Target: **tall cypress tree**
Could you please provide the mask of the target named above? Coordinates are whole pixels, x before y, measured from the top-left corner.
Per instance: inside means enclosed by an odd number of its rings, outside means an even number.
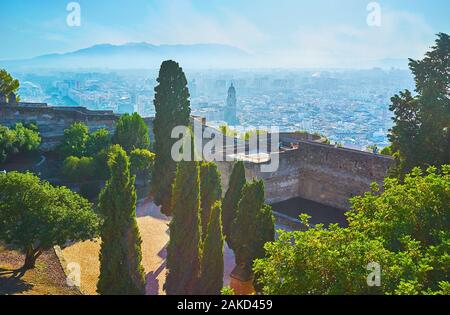
[[[246,182],[245,174],[245,170],[243,161],[237,161],[233,167],[232,174],[231,174],[227,191],[223,200],[222,213],[223,232],[228,245],[233,250],[233,246],[231,236],[231,227],[233,222],[236,217],[238,204],[241,198],[242,194],[242,190]]]
[[[450,35],[439,33],[435,44],[422,60],[410,60],[409,66],[415,78],[416,94],[406,90],[393,97],[390,109],[394,114],[394,126],[390,131],[389,138],[392,144],[393,155],[397,162],[397,167],[393,173],[401,178],[417,166],[426,169],[429,165],[438,167],[441,165],[450,163],[450,101],[449,96],[450,74]]]
[[[186,77],[181,67],[176,62],[169,60],[162,63],[157,81],[159,83],[155,90],[156,93],[154,103],[156,112],[153,124],[153,129],[155,137],[154,149],[156,157],[153,175],[154,180],[152,184],[152,194],[156,204],[162,206],[161,211],[167,215],[171,215],[171,191],[176,169],[176,164],[171,156],[171,149],[176,140],[171,138],[171,133],[174,127],[179,126],[188,126],[190,121],[190,107],[189,94]]]
[[[202,236],[203,240],[206,236],[207,229],[210,218],[212,206],[213,206],[215,202],[221,199],[222,192],[221,185],[221,178],[217,166],[214,162],[203,162],[200,167],[201,206],[201,214]]]
[[[119,146],[115,145],[112,150],[108,163],[111,173],[111,177],[102,191],[99,198],[99,206],[104,222],[101,228],[100,275],[97,287],[97,293],[104,295],[132,295],[145,294],[145,285],[144,270],[141,264],[142,257],[141,248],[142,241],[139,232],[136,220],[136,193],[134,185],[135,178],[130,176],[129,161],[125,151]]]
[[[231,235],[234,246],[233,250],[236,258],[236,264],[242,264],[247,270],[251,271],[253,260],[264,256],[264,251],[263,247],[265,243],[274,240],[274,220],[270,206],[264,204],[265,199],[264,194],[264,184],[262,180],[255,180],[245,184],[242,193],[242,197],[239,202],[237,215],[231,228]]]
[[[174,295],[184,295],[195,294],[198,286],[200,267],[201,248],[200,213],[200,190],[199,167],[197,162],[191,162],[181,161],[177,167],[176,175],[173,187],[172,203],[173,207],[173,216],[170,226],[170,238],[167,250],[167,267],[168,271],[164,287],[167,294]]]
[[[199,289],[198,293],[209,295],[219,295],[223,286],[224,261],[223,258],[223,245],[224,245],[222,232],[221,209],[221,202],[217,201],[213,206],[211,210],[211,214],[203,247],[203,251],[201,265],[201,275]]]

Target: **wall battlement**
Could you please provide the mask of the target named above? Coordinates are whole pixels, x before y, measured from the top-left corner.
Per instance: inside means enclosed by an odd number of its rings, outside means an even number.
[[[300,197],[341,209],[349,209],[348,198],[370,191],[370,183],[375,182],[381,184],[390,167],[394,165],[394,160],[390,157],[327,145],[308,140],[294,139],[299,148],[275,153],[279,155],[279,167],[277,171],[272,173],[264,173],[260,171],[261,164],[245,162],[246,174],[247,179],[258,178],[263,179],[265,183],[267,202],[272,203],[283,201],[296,197]],[[0,125],[11,126],[19,122],[27,123],[32,122],[38,125],[41,133],[43,150],[51,150],[58,144],[62,137],[65,129],[75,122],[84,122],[91,131],[104,128],[114,132],[116,120],[121,116],[109,111],[93,111],[80,107],[50,107],[45,104],[31,104],[27,103],[22,106],[19,102],[18,106],[12,106],[8,104],[0,104]],[[226,191],[233,164],[229,162],[217,162],[222,178],[223,191]],[[153,118],[144,118],[149,128],[150,137],[154,140],[153,131]]]

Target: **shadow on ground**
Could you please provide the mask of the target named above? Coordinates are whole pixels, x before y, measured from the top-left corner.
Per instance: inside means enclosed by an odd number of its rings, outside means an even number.
[[[25,275],[25,271],[21,269],[16,270],[12,270],[4,269],[0,268],[0,295],[9,295],[25,293],[33,288],[32,284],[28,283],[21,278]]]

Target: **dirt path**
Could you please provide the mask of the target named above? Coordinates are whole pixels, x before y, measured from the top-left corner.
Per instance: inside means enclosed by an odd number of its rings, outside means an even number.
[[[24,256],[20,253],[14,250],[8,249],[0,245],[0,295],[10,295],[14,294],[25,295],[76,295],[81,293],[77,289],[69,288],[66,283],[66,277],[62,269],[58,259],[53,249],[45,252],[38,258],[35,268],[27,271],[23,273],[15,271],[22,266],[24,261]]]
[[[142,261],[146,274],[146,290],[148,295],[159,295],[164,294],[163,285],[165,281],[166,271],[165,265],[166,253],[166,246],[169,240],[168,228],[169,218],[160,213],[160,209],[149,200],[145,199],[138,202],[137,209],[137,220],[143,242],[142,247],[143,261]],[[96,294],[96,289],[99,273],[99,262],[98,258],[100,247],[100,241],[89,241],[72,245],[62,250],[62,255],[67,264],[74,262],[79,264],[81,268],[81,291],[86,294]],[[224,253],[224,286],[230,285],[230,274],[235,266],[234,261],[234,254],[225,244]],[[288,227],[277,224],[277,228],[289,229]]]

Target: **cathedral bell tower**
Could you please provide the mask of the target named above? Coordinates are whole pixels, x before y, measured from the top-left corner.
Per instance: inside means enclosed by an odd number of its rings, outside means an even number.
[[[228,90],[227,102],[224,114],[224,119],[227,124],[233,126],[239,125],[239,122],[237,118],[237,111],[236,106],[237,102],[236,97],[236,92],[235,88],[232,82]]]

